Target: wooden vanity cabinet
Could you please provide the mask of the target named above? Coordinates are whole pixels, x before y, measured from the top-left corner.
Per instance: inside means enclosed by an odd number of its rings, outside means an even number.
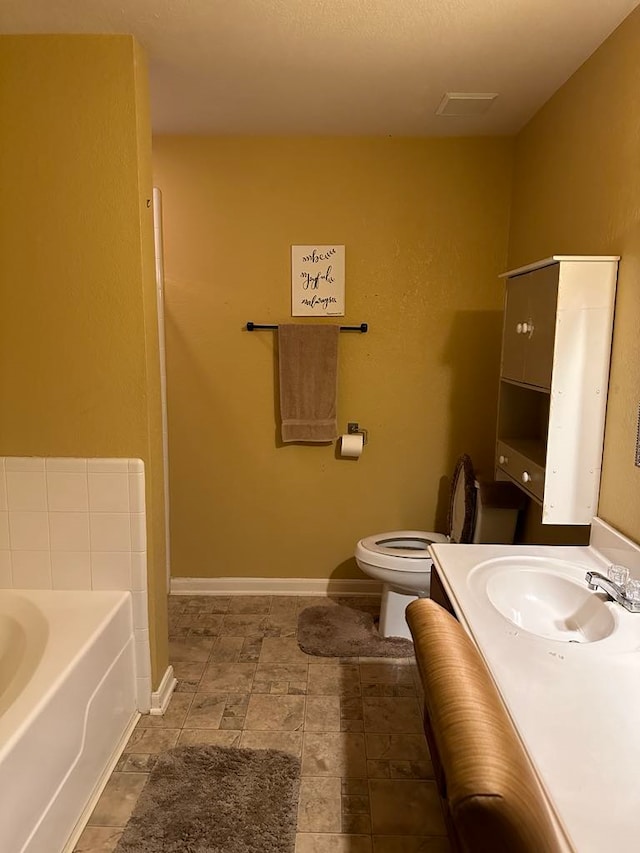
[[[589,524],[597,511],[618,258],[599,256],[555,256],[504,274],[506,284],[496,448],[496,479],[512,481],[542,506],[543,524]]]
[[[430,598],[446,610],[453,616],[457,618],[454,609],[441,581],[436,568],[434,564],[431,569],[430,590]]]

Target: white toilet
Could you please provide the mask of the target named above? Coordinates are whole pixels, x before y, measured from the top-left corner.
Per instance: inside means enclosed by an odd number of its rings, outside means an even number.
[[[457,460],[452,482],[447,535],[426,531],[407,530],[386,532],[363,538],[356,544],[355,557],[358,566],[366,575],[383,582],[383,588],[379,630],[382,637],[411,637],[405,617],[405,610],[409,603],[419,597],[429,597],[432,562],[427,549],[431,543],[492,543],[509,544],[513,542],[518,513],[523,504],[523,495],[510,483],[492,483],[487,488],[481,487],[475,476],[470,458],[465,454]]]

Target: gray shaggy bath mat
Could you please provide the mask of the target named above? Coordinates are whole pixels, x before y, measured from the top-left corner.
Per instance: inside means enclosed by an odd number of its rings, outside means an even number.
[[[384,638],[380,636],[374,617],[370,612],[343,605],[333,606],[310,606],[301,611],[298,618],[298,644],[303,651],[311,655],[329,657],[410,657],[413,653],[413,645],[411,641],[403,638]]]
[[[300,769],[300,760],[291,755],[274,750],[256,750],[210,746],[177,747],[161,754],[142,792],[114,853],[294,853]]]

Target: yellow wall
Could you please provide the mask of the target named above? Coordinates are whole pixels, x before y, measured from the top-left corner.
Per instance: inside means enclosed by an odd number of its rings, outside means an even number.
[[[635,540],[640,542],[640,468],[633,466],[640,390],[640,93],[640,8],[631,14],[598,50],[533,118],[517,138],[509,259],[511,268],[554,254],[617,254],[622,258],[619,270],[599,516]]]
[[[144,59],[130,36],[5,36],[0,38],[1,122],[0,187],[0,453],[4,455],[140,457],[146,462],[147,484],[151,634],[154,685],[167,666],[162,489],[157,326],[153,272],[152,212],[145,203],[151,194],[149,107]]]
[[[163,192],[173,574],[179,576],[355,577],[359,574],[352,557],[356,540],[366,534],[403,527],[444,529],[449,476],[457,455],[466,450],[485,473],[492,473],[502,295],[497,276],[505,267],[512,147],[510,139],[456,140],[160,137],[153,141],[155,182]],[[359,461],[336,459],[334,446],[279,445],[274,396],[274,332],[243,332],[245,322],[290,322],[290,245],[314,243],[346,244],[346,324],[369,322],[370,333],[340,335],[339,430],[353,419],[370,430],[370,443]]]
[[[156,140],[155,173],[164,195],[173,559],[176,576],[359,576],[351,557],[357,537],[392,527],[444,527],[449,476],[456,455],[469,451],[481,471],[491,473],[502,294],[495,275],[505,267],[513,144],[507,139],[459,140],[212,138],[162,137]],[[149,583],[154,687],[167,665],[160,404],[152,238],[148,95],[144,57],[129,36],[7,36],[0,38],[2,153],[0,160],[0,455],[140,456],[146,462],[149,521]],[[640,471],[633,462],[640,379],[640,200],[639,10],[632,14],[517,136],[508,267],[556,253],[621,254],[599,515],[638,541],[640,537]],[[347,249],[347,313],[341,323],[369,322],[369,335],[345,334],[340,337],[339,424],[355,419],[370,430],[370,444],[359,462],[336,458],[334,446],[282,446],[278,440],[273,332],[246,334],[245,322],[290,322],[290,244],[343,242]],[[541,532],[533,511],[528,536],[569,541],[566,529]]]

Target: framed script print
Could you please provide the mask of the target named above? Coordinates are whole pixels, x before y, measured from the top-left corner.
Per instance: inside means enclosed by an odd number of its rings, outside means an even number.
[[[345,316],[345,245],[313,245],[293,246],[291,248],[292,254],[292,316]]]

